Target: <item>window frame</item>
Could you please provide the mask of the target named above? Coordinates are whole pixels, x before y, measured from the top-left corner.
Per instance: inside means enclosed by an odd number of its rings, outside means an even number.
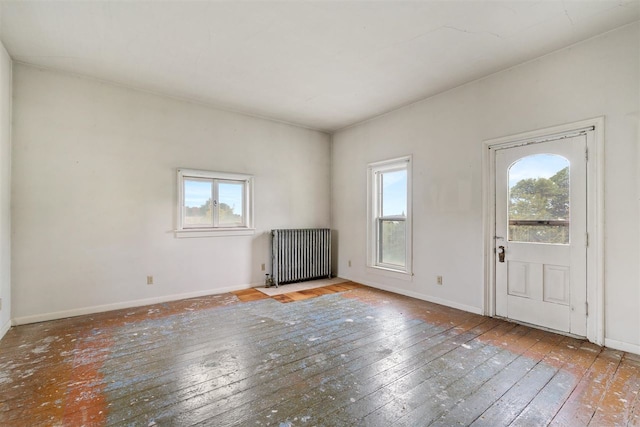
[[[254,178],[252,175],[179,168],[177,168],[177,210],[175,236],[179,238],[188,237],[206,237],[219,236],[250,235],[254,234],[253,193]],[[212,185],[212,203],[215,207],[212,211],[212,225],[198,226],[186,226],[185,221],[185,208],[184,203],[185,193],[184,189],[185,181],[190,179],[201,181],[210,181]],[[243,224],[238,226],[219,226],[219,183],[243,183]]]
[[[404,276],[412,274],[412,204],[412,156],[403,157],[368,164],[367,196],[368,200],[367,225],[367,266],[370,268],[391,273],[399,273]],[[381,174],[406,170],[407,178],[406,198],[407,204],[404,217],[397,215],[382,216],[383,200]],[[381,228],[384,221],[403,221],[405,225],[405,266],[382,262]]]

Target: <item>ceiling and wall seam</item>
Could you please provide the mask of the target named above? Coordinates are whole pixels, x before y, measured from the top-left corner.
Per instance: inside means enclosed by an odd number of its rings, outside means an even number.
[[[25,61],[18,60],[11,58],[13,64],[17,64],[33,68],[78,78],[90,80],[102,84],[109,85],[155,96],[162,97],[203,107],[252,118],[276,123],[331,135],[331,132],[325,129],[311,127],[268,116],[265,116],[210,103],[204,101],[153,90],[143,88],[97,77],[63,70],[57,68],[33,64]]]
[[[490,78],[498,74],[503,73],[540,60],[549,56],[556,54],[561,51],[571,49],[582,44],[622,29],[628,27],[640,24],[640,19],[632,22],[596,35],[561,48],[555,50],[504,69],[499,70],[487,75],[446,89],[412,102],[400,106],[380,114],[373,116],[369,118],[335,130],[331,132],[332,135],[378,119],[402,110],[409,108],[426,100],[440,96],[449,92]]]

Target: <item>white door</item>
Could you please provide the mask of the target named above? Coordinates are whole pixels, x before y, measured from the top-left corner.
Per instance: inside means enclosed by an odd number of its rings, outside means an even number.
[[[577,136],[497,150],[495,155],[496,225],[495,241],[496,315],[519,321],[586,337],[587,295],[586,260],[587,230],[586,217],[587,202],[586,157],[587,135]]]

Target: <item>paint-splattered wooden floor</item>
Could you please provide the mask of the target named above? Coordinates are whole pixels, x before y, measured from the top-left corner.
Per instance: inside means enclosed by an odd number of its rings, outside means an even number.
[[[179,426],[202,425],[348,426],[352,425],[393,426],[509,425],[608,426],[640,425],[640,358],[585,342],[352,284],[329,290],[318,290],[313,295],[282,302],[246,292],[195,299],[12,328],[0,343],[0,426],[101,425]]]

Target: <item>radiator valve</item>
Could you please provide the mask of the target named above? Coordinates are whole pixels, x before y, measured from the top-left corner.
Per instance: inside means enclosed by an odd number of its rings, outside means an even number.
[[[265,274],[265,287],[268,288],[274,285],[274,283],[273,278],[269,275],[271,274]]]

